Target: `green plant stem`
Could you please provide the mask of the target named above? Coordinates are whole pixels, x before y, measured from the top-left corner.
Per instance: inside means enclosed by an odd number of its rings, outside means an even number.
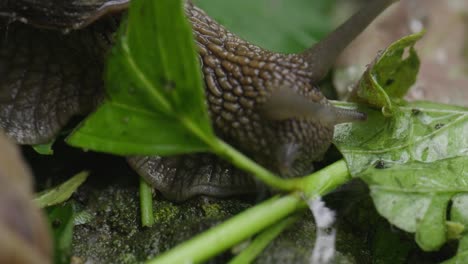
[[[307,208],[307,204],[301,197],[301,193],[294,193],[281,197],[274,197],[260,204],[248,209],[217,226],[187,241],[164,253],[147,263],[151,264],[162,263],[198,263],[206,260],[235,245],[297,211]],[[305,196],[307,199],[325,194],[337,186],[341,185],[349,180],[350,178],[345,162],[341,160],[319,171],[300,180],[306,190]]]
[[[223,141],[219,139],[215,141],[212,140],[211,146],[214,152],[218,155],[229,161],[237,167],[250,173],[271,187],[281,190],[286,191],[302,191],[301,184],[300,186],[301,181],[297,178],[293,179],[285,179],[280,177],[269,171],[244,155],[234,148],[228,144]]]
[[[302,189],[306,198],[308,199],[312,199],[326,194],[338,187],[347,182],[352,178],[349,173],[348,168],[345,161],[342,159],[312,174],[302,178],[300,178]]]
[[[287,228],[294,223],[300,218],[296,215],[287,218],[279,222],[268,228],[258,235],[250,245],[238,255],[229,262],[229,264],[237,264],[252,263],[255,259],[269,244],[272,241]]]
[[[148,185],[144,179],[140,177],[139,191],[140,201],[141,220],[143,226],[150,227],[154,224],[153,204],[152,193],[152,187]]]
[[[282,197],[276,196],[254,207],[250,208],[215,227],[181,244],[150,261],[148,263],[152,264],[161,263],[199,263],[208,259],[242,241],[248,238],[252,235],[278,221],[299,209],[304,208],[305,204],[297,193]]]
[[[215,136],[216,135],[208,134],[203,131],[189,119],[183,117],[179,117],[180,121],[184,124],[185,127],[191,131],[206,144],[212,149],[210,150],[233,164],[237,167],[250,173],[268,185],[279,190],[288,191],[301,190],[300,181],[297,179],[284,179],[278,176],[259,165],[231,146]]]

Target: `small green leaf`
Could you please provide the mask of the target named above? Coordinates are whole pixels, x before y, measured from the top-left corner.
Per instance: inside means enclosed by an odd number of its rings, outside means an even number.
[[[54,153],[54,152],[52,148],[53,144],[55,143],[55,139],[50,142],[45,144],[34,145],[32,146],[35,151],[39,154],[44,155],[53,155]]]
[[[395,42],[382,52],[377,57],[364,73],[358,85],[357,92],[357,100],[378,108],[383,108],[391,111],[393,107],[393,101],[400,99],[405,95],[411,86],[415,83],[420,63],[419,59],[414,48],[415,43],[424,35],[424,31],[419,33],[407,36]]]
[[[448,221],[446,222],[447,230],[447,238],[448,240],[455,239],[460,239],[462,236],[462,234],[465,230],[465,225],[464,225],[458,222]]]
[[[153,154],[164,155],[203,151],[207,151],[206,141],[214,137],[205,103],[204,91],[192,36],[192,30],[185,18],[182,1],[163,0],[159,1],[131,1],[128,23],[124,23],[107,65],[106,77],[108,98],[101,108],[89,117],[67,140],[69,144],[83,148],[125,155],[134,154]]]
[[[73,233],[74,221],[73,223],[74,215],[73,209],[71,204],[68,204],[64,206],[57,206],[53,208],[49,211],[48,216],[49,222],[52,228],[53,233],[54,247],[54,263],[59,264],[66,264],[70,263],[71,251]]]
[[[51,189],[46,190],[38,194],[34,200],[39,207],[43,208],[54,205],[59,204],[69,199],[71,196],[77,189],[87,178],[89,174],[88,172],[82,172],[77,174],[65,182],[58,186]]]

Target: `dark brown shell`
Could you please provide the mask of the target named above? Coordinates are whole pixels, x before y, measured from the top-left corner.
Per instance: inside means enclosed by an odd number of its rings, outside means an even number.
[[[0,91],[0,126],[10,138],[21,144],[37,144],[46,143],[53,139],[68,122],[72,116],[86,114],[93,110],[103,96],[103,75],[104,59],[112,40],[112,35],[117,25],[106,19],[93,24],[85,29],[73,31],[67,34],[54,30],[48,30],[17,22],[0,25]]]
[[[128,7],[130,0],[72,0],[74,1],[58,0],[5,0],[0,5],[0,15],[8,18],[14,21],[19,21],[41,27],[62,29],[66,30],[83,28],[95,21],[106,14],[123,10]]]

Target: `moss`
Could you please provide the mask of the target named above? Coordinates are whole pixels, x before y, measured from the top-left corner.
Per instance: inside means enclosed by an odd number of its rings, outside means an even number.
[[[159,202],[155,202],[153,207],[154,217],[156,223],[168,223],[175,220],[176,218],[180,213],[179,207],[169,202],[165,201],[157,201]]]
[[[136,184],[123,184],[117,180],[106,187],[98,187],[89,182],[76,194],[77,208],[95,216],[75,227],[73,242],[73,253],[76,259],[80,259],[84,261],[93,261],[97,263],[136,263],[144,261],[211,227],[231,216],[236,214],[249,207],[249,203],[233,200],[222,200],[202,198],[194,199],[185,203],[177,204],[158,198],[154,200],[154,214],[156,222],[152,228],[142,228],[140,224],[140,218],[138,192]],[[229,255],[225,255],[213,260],[222,263],[228,259]]]
[[[218,203],[211,203],[213,204],[207,203],[206,203],[202,205],[202,208],[206,216],[210,218],[218,218],[222,215],[224,215],[224,211],[223,213],[221,207]]]
[[[119,255],[115,261],[117,263],[128,264],[137,263],[139,262],[135,255],[129,253],[125,253],[120,255]]]
[[[110,188],[94,198],[90,200],[89,206],[96,216],[92,221],[85,224],[76,226],[75,229],[73,243],[73,253],[82,259],[91,260],[101,263],[108,263],[115,262],[117,257],[120,263],[135,263],[135,261],[128,262],[123,260],[136,259],[135,257],[129,257],[129,255],[134,255],[130,244],[128,243],[134,235],[139,232],[138,220],[136,207],[131,205],[131,203],[138,203],[132,197],[134,193],[127,191],[118,190],[114,188]],[[123,201],[127,199],[127,204]]]

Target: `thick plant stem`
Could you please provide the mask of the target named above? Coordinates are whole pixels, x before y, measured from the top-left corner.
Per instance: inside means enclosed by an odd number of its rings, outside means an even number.
[[[154,224],[153,206],[152,191],[152,187],[148,185],[144,179],[140,177],[139,191],[140,201],[141,220],[143,226],[150,227]]]
[[[305,208],[305,204],[297,193],[281,197],[276,196],[254,207],[250,208],[215,227],[179,245],[167,252],[146,263],[154,264],[165,263],[199,263],[212,257],[240,242],[248,238],[259,231],[279,221],[283,218],[301,208]]]
[[[255,259],[269,244],[272,241],[287,228],[297,221],[300,218],[296,215],[287,218],[265,230],[255,238],[249,246],[238,255],[229,262],[229,264],[237,264],[252,263]]]
[[[306,199],[314,199],[318,197],[326,194],[345,183],[352,179],[349,173],[348,168],[344,160],[340,160],[310,175],[300,179],[302,183],[301,185]]]
[[[246,239],[299,210],[307,208],[307,203],[302,199],[303,195],[307,199],[323,195],[348,181],[350,178],[345,162],[341,160],[313,174],[301,179],[300,182],[303,186],[305,193],[292,193],[283,197],[276,196],[237,215],[217,226],[185,242],[166,252],[154,259],[147,262],[151,264],[162,263],[199,263],[208,259],[220,253]]]
[[[301,190],[300,181],[299,179],[285,179],[278,176],[269,171],[244,155],[234,148],[224,142],[220,140],[216,140],[212,147],[214,152],[218,155],[224,158],[233,164],[237,167],[241,169],[249,172],[255,177],[259,179],[271,187],[278,189],[278,190],[289,191]]]

